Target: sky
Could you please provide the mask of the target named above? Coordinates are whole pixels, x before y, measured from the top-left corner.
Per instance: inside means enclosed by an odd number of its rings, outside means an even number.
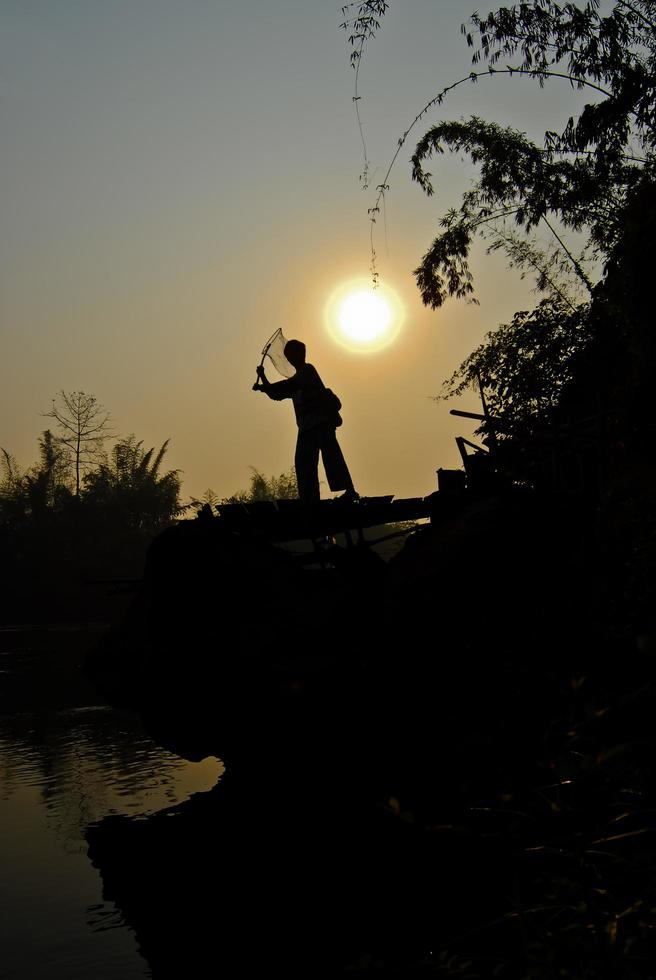
[[[361,189],[362,149],[352,101],[354,78],[339,0],[261,0],[250,4],[213,0],[0,0],[0,115],[4,156],[0,176],[0,443],[25,467],[36,461],[38,435],[51,422],[43,417],[59,390],[92,393],[111,414],[117,435],[133,433],[148,448],[170,438],[167,465],[182,470],[184,499],[211,488],[222,497],[248,486],[251,469],[277,475],[292,466],[296,433],[292,406],[251,391],[262,346],[276,328],[307,343],[308,359],[343,402],[341,441],[357,490],[366,495],[422,496],[436,489],[436,469],[460,465],[453,437],[472,434],[474,425],[449,415],[450,407],[478,409],[474,395],[452,404],[433,400],[444,380],[493,327],[536,302],[529,283],[481,246],[473,257],[479,307],[452,300],[437,312],[423,308],[412,274],[437,231],[440,216],[476,175],[466,161],[446,156],[431,163],[437,194],[428,200],[410,178],[411,138],[391,174],[384,219],[375,226],[379,274],[404,307],[403,325],[394,343],[377,353],[353,353],[335,343],[324,316],[330,297],[344,282],[368,278],[371,193]],[[359,75],[360,105],[374,184],[381,182],[401,136],[419,109],[442,87],[470,72],[470,55],[459,29],[475,7],[471,0],[391,0],[379,34],[365,46]],[[583,100],[565,81],[552,81],[542,91],[531,79],[498,77],[460,88],[416,128],[416,138],[439,119],[479,116],[521,129],[536,139],[565,121]]]

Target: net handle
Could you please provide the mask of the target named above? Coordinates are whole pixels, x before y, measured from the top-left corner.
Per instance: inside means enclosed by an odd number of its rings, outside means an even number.
[[[262,351],[261,361],[260,362],[259,367],[263,366],[266,357],[271,346],[282,332],[282,328],[278,328],[266,343]],[[260,386],[259,379],[259,374],[253,387],[253,390],[258,390]]]

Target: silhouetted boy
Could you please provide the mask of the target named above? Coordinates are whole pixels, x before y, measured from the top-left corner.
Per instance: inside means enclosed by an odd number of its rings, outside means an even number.
[[[265,393],[273,400],[292,398],[298,426],[298,435],[295,456],[295,466],[299,496],[301,500],[312,502],[320,499],[318,472],[319,451],[322,458],[329,486],[332,491],[345,490],[345,499],[357,499],[349,471],[337,440],[335,431],[341,420],[330,400],[325,387],[315,368],[306,362],[306,349],[304,344],[297,340],[290,340],[285,346],[284,355],[297,371],[291,378],[275,383],[268,382],[262,365],[256,370],[261,383],[256,389]]]

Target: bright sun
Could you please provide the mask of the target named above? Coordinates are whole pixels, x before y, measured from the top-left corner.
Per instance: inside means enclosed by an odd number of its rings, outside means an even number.
[[[340,304],[338,317],[339,325],[343,333],[350,339],[358,343],[367,344],[380,339],[388,329],[391,319],[391,311],[384,299],[372,291],[361,290],[346,297]]]
[[[387,287],[379,286],[375,291],[368,282],[357,281],[343,285],[331,296],[326,309],[326,318],[329,331],[335,340],[352,351],[367,353],[374,352],[388,346],[396,337],[402,324],[403,314],[401,305],[395,294]]]

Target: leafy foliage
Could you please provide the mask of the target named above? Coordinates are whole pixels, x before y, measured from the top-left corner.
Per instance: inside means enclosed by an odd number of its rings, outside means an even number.
[[[19,466],[16,459],[5,448],[0,448],[0,497],[4,499],[16,493],[21,485],[22,478]]]
[[[474,116],[466,120],[440,120],[420,138],[412,158],[412,177],[429,197],[436,186],[427,161],[450,151],[466,155],[477,169],[477,177],[460,201],[443,214],[437,234],[414,273],[423,299],[433,309],[452,297],[476,303],[470,257],[474,240],[484,238],[490,251],[503,251],[510,266],[535,278],[537,291],[547,297],[532,313],[522,312],[490,335],[444,386],[452,396],[474,381],[487,389],[492,412],[503,419],[506,434],[549,423],[557,409],[572,420],[598,419],[598,465],[606,480],[617,470],[617,446],[623,446],[623,466],[641,467],[656,356],[650,288],[656,202],[655,158],[656,84],[656,3],[652,0],[615,0],[603,8],[597,0],[579,4],[532,0],[481,15],[476,12],[462,32],[472,52],[472,71],[443,88],[426,103],[403,132],[369,213],[372,224],[372,261],[376,280],[373,228],[388,186],[391,169],[414,128],[462,84],[493,84],[497,75],[529,77],[541,86],[565,82],[591,96],[579,114],[563,121],[560,128],[547,131],[541,146],[516,129]],[[581,251],[569,244],[573,236],[584,244]]]
[[[364,130],[360,112],[359,76],[364,46],[367,40],[373,38],[380,28],[380,20],[387,11],[389,4],[384,0],[362,0],[362,2],[348,3],[342,7],[342,14],[345,18],[339,27],[348,33],[348,42],[351,48],[350,62],[355,71],[353,100],[358,128],[362,145],[363,165],[360,181],[363,189],[368,190],[370,179],[370,164]],[[376,281],[375,254],[372,254],[372,276]],[[374,249],[372,240],[372,253]]]
[[[185,509],[200,508],[207,506],[212,509],[220,502],[221,498],[212,488],[208,488],[199,498],[192,497],[188,505],[186,505]]]
[[[472,117],[469,121],[445,122],[431,128],[419,143],[413,156],[413,177],[429,197],[433,192],[431,174],[424,170],[423,163],[431,155],[444,153],[446,148],[467,153],[475,164],[480,164],[480,176],[474,187],[465,193],[459,209],[448,210],[441,222],[444,231],[435,239],[415,273],[424,302],[434,308],[440,307],[448,296],[463,298],[474,292],[467,259],[476,233],[502,219],[512,218],[518,228],[529,234],[542,223],[555,235],[550,219],[573,231],[588,231],[595,249],[606,254],[620,233],[621,206],[626,190],[638,181],[642,170],[632,163],[616,168],[613,181],[603,179],[590,165],[590,159],[562,159],[538,147],[523,134],[513,129]],[[581,263],[559,238],[559,243],[566,253],[572,271],[591,293],[592,284]]]
[[[252,471],[249,489],[238,492],[225,500],[224,503],[246,503],[284,499],[296,499],[298,495],[296,476],[293,468],[276,476],[267,477],[254,467],[251,467]]]
[[[40,461],[27,471],[23,479],[23,489],[29,509],[32,514],[58,511],[71,497],[71,461],[60,440],[48,428],[42,434],[39,440]]]
[[[16,461],[6,450],[2,450],[2,477],[0,481],[0,515],[11,515],[13,522],[30,520],[41,522],[60,512],[71,499],[70,462],[59,441],[50,430],[45,430],[39,438],[39,461],[23,473]]]
[[[442,122],[425,133],[413,156],[413,176],[428,195],[432,192],[431,175],[423,169],[428,156],[448,150],[464,151],[483,169],[478,183],[464,197],[460,209],[447,211],[441,222],[444,231],[436,238],[415,273],[424,302],[437,309],[448,296],[473,300],[473,280],[467,262],[475,234],[494,234],[495,225],[511,216],[517,228],[527,233],[539,225],[547,229],[569,262],[572,273],[590,293],[593,284],[580,256],[574,256],[554,224],[576,231],[585,231],[598,254],[607,258],[622,236],[622,210],[628,194],[642,180],[652,178],[654,141],[656,16],[653,0],[616,1],[610,13],[601,14],[599,0],[590,0],[582,8],[572,3],[560,5],[549,0],[534,0],[481,16],[475,13],[463,33],[473,51],[474,70],[432,96],[402,134],[369,214],[372,225],[372,276],[378,282],[373,231],[396,159],[414,127],[460,85],[504,75],[529,75],[542,85],[554,77],[595,93],[595,100],[585,106],[578,119],[569,118],[561,132],[547,131],[542,148],[511,128],[505,129],[474,117],[467,122]],[[526,269],[536,268],[539,289],[551,285],[530,257],[518,253],[516,236],[504,229],[496,237],[496,247],[507,250],[511,263]],[[522,56],[515,65],[498,66],[503,60]],[[356,37],[361,44],[375,33],[359,32]],[[379,29],[384,8],[376,12],[375,31]]]
[[[387,11],[389,4],[386,0],[361,0],[361,2],[353,2],[342,6],[342,15],[345,19],[339,26],[348,33],[348,42],[352,49],[350,58],[352,67],[356,68],[361,59],[364,45],[367,40],[374,37],[380,27],[380,19]]]
[[[503,8],[482,18],[477,13],[472,16],[473,31],[465,32],[468,45],[474,48],[473,64],[486,61],[492,69],[501,60],[521,54],[521,70],[530,72],[543,85],[558,66],[565,64],[568,75],[578,87],[593,86],[606,97],[586,106],[578,120],[570,118],[561,134],[549,133],[547,144],[555,152],[580,152],[590,149],[593,154],[592,166],[600,172],[611,173],[615,167],[622,167],[628,141],[634,136],[647,150],[653,149],[656,94],[654,89],[656,10],[653,0],[617,0],[609,14],[601,14],[599,0],[589,0],[582,9],[573,3],[557,4],[550,0],[535,0],[508,8]]]
[[[467,261],[473,236],[486,224],[511,215],[516,225],[527,232],[554,219],[567,229],[587,232],[596,251],[607,258],[622,237],[624,205],[629,192],[645,179],[651,179],[655,135],[656,79],[654,3],[616,3],[609,15],[602,15],[595,0],[581,8],[571,3],[560,5],[547,0],[535,0],[481,16],[473,14],[471,31],[464,30],[468,44],[474,48],[473,64],[487,63],[489,76],[497,75],[500,60],[522,55],[517,67],[506,65],[502,73],[531,75],[542,85],[552,77],[565,78],[580,88],[592,88],[599,97],[585,106],[577,120],[570,116],[561,132],[546,132],[544,146],[540,148],[518,131],[473,117],[467,121],[438,123],[421,138],[412,159],[414,177],[428,196],[434,192],[430,174],[423,168],[428,157],[448,150],[467,153],[474,164],[480,165],[480,176],[473,189],[465,193],[460,209],[449,211],[441,221],[445,230],[436,238],[416,272],[423,301],[436,309],[449,296],[464,298],[474,292]],[[579,260],[569,255],[573,271],[590,290],[592,285]],[[476,71],[471,80],[482,76]]]
[[[506,253],[508,267],[520,269],[520,278],[524,279],[529,272],[535,277],[534,291],[556,299],[572,310],[576,309],[576,303],[583,301],[587,285],[572,275],[572,262],[557,245],[540,243],[536,237],[523,235],[516,227],[508,227],[508,222],[502,220],[481,228],[481,236],[489,242],[487,249],[488,253],[501,250]],[[584,254],[575,260],[582,266],[584,259]]]
[[[0,574],[0,588],[8,594],[30,595],[39,590],[50,597],[60,590],[79,588],[80,580],[118,576],[139,576],[145,551],[153,536],[180,515],[180,471],[163,469],[168,440],[158,449],[147,449],[132,435],[118,439],[107,454],[100,451],[106,432],[107,413],[98,414],[97,399],[80,392],[67,397],[66,403],[85,411],[77,417],[82,435],[86,431],[91,443],[80,439],[81,453],[76,453],[77,441],[44,430],[39,440],[39,461],[24,471],[6,450],[0,450],[0,548],[4,560]],[[76,480],[85,469],[78,487]]]
[[[85,498],[91,505],[100,506],[122,517],[131,526],[155,531],[171,522],[180,510],[179,498],[181,487],[178,469],[160,473],[160,469],[168,447],[167,439],[156,453],[154,447],[144,451],[142,441],[137,441],[133,433],[117,442],[101,464],[85,477]]]
[[[463,363],[445,384],[441,398],[458,396],[471,386],[482,384],[490,414],[502,421],[502,433],[509,434],[549,423],[563,391],[573,380],[579,356],[588,344],[590,336],[587,305],[573,311],[555,300],[545,299],[534,310],[517,312],[510,322],[487,334],[483,342]]]

